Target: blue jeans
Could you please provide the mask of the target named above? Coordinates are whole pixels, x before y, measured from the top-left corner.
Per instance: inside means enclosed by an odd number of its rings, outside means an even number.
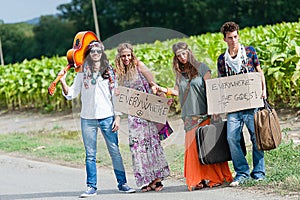
[[[96,164],[97,142],[97,133],[98,127],[100,128],[106,143],[112,162],[115,175],[118,183],[118,187],[119,187],[127,182],[122,158],[120,152],[118,144],[118,132],[112,132],[112,125],[114,120],[114,116],[103,119],[87,119],[81,118],[81,123],[82,135],[85,149],[86,153],[86,167],[87,181],[86,179],[87,186],[93,187],[93,188],[97,189],[97,169]]]
[[[234,181],[241,181],[244,179],[251,177],[255,179],[266,177],[265,176],[264,152],[259,150],[258,149],[256,143],[254,123],[254,114],[256,109],[247,109],[249,110],[244,110],[228,114],[227,119],[227,138],[229,145],[231,153],[232,159],[233,164],[236,175]],[[253,169],[251,173],[250,172],[249,166],[245,157],[242,150],[240,143],[241,137],[241,133],[245,123],[249,132],[252,145]]]

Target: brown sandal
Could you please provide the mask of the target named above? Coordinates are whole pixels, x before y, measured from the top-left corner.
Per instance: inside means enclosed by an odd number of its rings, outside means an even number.
[[[202,180],[201,183],[202,183],[204,187],[210,187],[210,180]]]
[[[163,189],[163,185],[161,181],[159,181],[155,183],[155,191],[158,192],[162,190]]]
[[[205,187],[203,183],[201,182],[197,184],[194,188],[194,190],[199,190],[204,188]]]
[[[222,185],[221,183],[217,183],[212,186],[213,187],[218,187]]]
[[[143,186],[141,189],[142,192],[147,192],[153,190],[153,188],[149,185],[145,185],[147,186]]]
[[[197,184],[194,188],[195,190],[199,190],[207,187],[211,187],[209,185],[210,181],[208,180],[202,180],[201,182]]]

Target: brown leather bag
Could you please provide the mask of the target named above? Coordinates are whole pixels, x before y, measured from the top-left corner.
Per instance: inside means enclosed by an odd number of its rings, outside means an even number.
[[[282,138],[282,135],[280,127],[279,120],[278,116],[275,110],[270,106],[266,100],[264,100],[264,107],[259,109],[259,111],[254,114],[254,123],[255,127],[256,143],[257,145],[259,150],[271,150],[277,148],[281,142]]]

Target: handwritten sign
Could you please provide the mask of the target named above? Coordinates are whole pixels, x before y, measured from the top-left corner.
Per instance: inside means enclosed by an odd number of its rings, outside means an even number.
[[[252,73],[248,73],[231,76],[211,79],[206,80],[207,97],[208,107],[208,114],[213,114],[233,112],[242,110],[246,109],[262,107],[263,105],[263,99],[261,98],[262,92],[262,87],[261,76],[259,72]]]
[[[120,94],[116,96],[115,107],[116,111],[122,112],[131,115],[146,119],[155,122],[162,123],[166,123],[167,115],[169,111],[168,99],[136,90],[125,87],[119,86]]]

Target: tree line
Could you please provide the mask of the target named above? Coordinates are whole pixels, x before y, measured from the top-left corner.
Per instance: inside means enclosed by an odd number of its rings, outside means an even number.
[[[102,41],[118,33],[136,28],[149,27],[158,27],[170,29],[177,31],[189,36],[202,34],[208,32],[218,32],[221,26],[224,22],[229,20],[237,22],[241,28],[255,26],[280,23],[281,22],[294,22],[299,20],[300,14],[300,5],[298,0],[231,0],[227,1],[219,0],[151,0],[147,1],[139,0],[128,0],[124,1],[116,0],[95,0],[96,4],[97,17],[100,29],[100,37]],[[75,34],[80,31],[87,30],[95,30],[92,6],[92,2],[88,0],[72,0],[70,3],[58,5],[57,9],[59,14],[55,16],[51,15],[41,16],[37,24],[18,23],[14,24],[5,24],[0,18],[0,36],[5,64],[20,62],[25,59],[29,59],[56,56],[54,55],[62,56],[66,55],[67,50],[71,48]]]

